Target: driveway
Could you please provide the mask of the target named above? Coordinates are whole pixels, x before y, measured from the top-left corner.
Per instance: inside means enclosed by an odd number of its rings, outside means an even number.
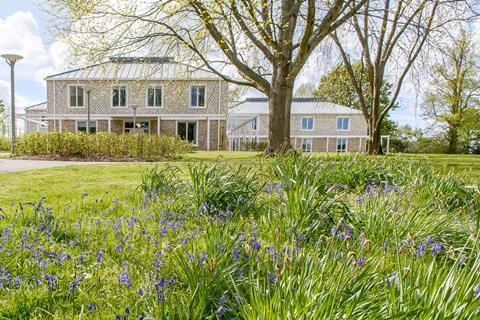
[[[38,169],[57,167],[75,165],[105,164],[111,164],[122,163],[120,162],[92,162],[70,161],[59,161],[37,160],[20,160],[4,159],[0,159],[0,173],[20,171]],[[124,164],[126,163],[122,162]]]

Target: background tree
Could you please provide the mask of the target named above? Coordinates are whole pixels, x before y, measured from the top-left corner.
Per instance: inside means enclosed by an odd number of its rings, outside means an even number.
[[[432,78],[428,92],[426,93],[423,106],[427,117],[434,120],[436,125],[441,128],[448,143],[447,153],[454,153],[468,152],[474,133],[480,129],[480,115],[478,109],[480,105],[480,83],[478,46],[471,34],[462,29],[459,35],[451,38],[449,42],[441,46],[437,60],[432,66]]]
[[[309,82],[305,82],[307,83],[302,83],[297,89],[295,92],[294,97],[299,97],[299,98],[303,97],[305,98],[309,98],[314,96],[315,87],[316,86]]]
[[[466,18],[472,7],[470,1],[428,0],[385,0],[383,1],[367,1],[357,15],[353,16],[346,34],[332,33],[332,37],[338,49],[346,67],[363,113],[367,122],[371,139],[368,143],[368,154],[381,154],[381,125],[389,112],[395,105],[405,78],[427,43],[432,37],[432,33],[446,27],[449,22]],[[390,101],[387,106],[382,106],[381,100],[384,84],[389,78],[393,79],[392,94]],[[354,65],[357,60],[361,60],[361,66],[366,69],[367,80],[370,85],[366,88],[362,86],[363,80],[354,70]],[[371,104],[367,103],[371,96]],[[352,32],[354,37],[348,36]]]
[[[1,136],[5,136],[7,133],[7,116],[4,102],[2,101],[4,100],[0,100],[0,134]]]
[[[47,11],[56,15],[56,34],[70,41],[77,53],[88,56],[92,60],[99,60],[107,55],[146,52],[150,55],[172,55],[195,61],[201,60],[203,66],[229,82],[254,88],[265,94],[269,99],[269,144],[265,152],[274,153],[290,148],[290,123],[291,103],[295,81],[311,54],[325,38],[354,15],[367,0],[181,0],[148,2],[132,0],[115,1],[105,0],[85,1],[54,0],[46,2]],[[238,77],[234,77],[224,69],[233,65],[238,72]]]
[[[322,76],[319,82],[318,86],[314,92],[314,96],[318,97],[327,101],[361,110],[361,103],[355,90],[352,85],[349,73],[345,64],[340,64],[334,68],[328,73]],[[351,64],[356,78],[360,80],[358,84],[362,87],[362,91],[365,92],[365,103],[369,112],[372,104],[372,97],[370,93],[368,76],[360,61]],[[380,106],[381,110],[385,109],[390,103],[391,89],[392,85],[388,82],[384,82],[380,95]],[[382,122],[380,131],[382,135],[394,135],[397,125],[392,121],[388,117]],[[396,103],[392,108],[398,107]]]

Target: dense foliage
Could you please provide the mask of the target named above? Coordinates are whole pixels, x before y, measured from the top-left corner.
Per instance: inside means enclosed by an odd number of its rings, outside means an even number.
[[[11,147],[10,139],[4,136],[0,135],[0,151],[9,151]]]
[[[108,133],[89,134],[83,133],[70,133],[50,132],[48,133],[35,133],[22,135],[18,138],[16,152],[19,155],[58,155],[62,157],[125,158],[133,158],[147,160],[156,160],[175,156],[183,154],[191,149],[190,145],[186,142],[178,137],[137,134],[130,134],[120,135]]]
[[[4,207],[0,212],[0,318],[17,319],[35,318],[140,319],[372,319],[398,318],[421,319],[477,319],[480,315],[480,255],[479,251],[480,185],[450,174],[441,174],[417,163],[388,158],[377,159],[350,156],[318,159],[294,155],[269,160],[247,167],[217,163],[213,165],[193,164],[184,172],[172,166],[161,166],[147,173],[138,189],[116,200],[109,194],[83,195],[63,208],[49,208],[47,199]]]

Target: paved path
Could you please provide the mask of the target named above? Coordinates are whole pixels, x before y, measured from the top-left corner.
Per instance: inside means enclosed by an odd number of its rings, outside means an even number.
[[[107,164],[123,164],[134,163],[132,162],[92,162],[70,161],[59,161],[37,160],[22,160],[4,159],[0,159],[0,173],[20,171],[38,169],[58,167],[64,166],[77,165],[84,165]],[[143,163],[141,162],[133,162],[136,163]]]

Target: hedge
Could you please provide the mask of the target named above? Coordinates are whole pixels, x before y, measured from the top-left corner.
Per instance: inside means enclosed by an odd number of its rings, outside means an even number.
[[[25,134],[17,138],[16,155],[27,155],[31,156],[52,155],[57,155],[63,157],[96,158],[132,158],[144,160],[157,160],[177,156],[182,154],[191,150],[191,145],[187,142],[177,137],[139,134],[127,134],[121,135],[110,133],[101,133],[93,134],[62,132],[50,132],[48,133],[37,133]]]

